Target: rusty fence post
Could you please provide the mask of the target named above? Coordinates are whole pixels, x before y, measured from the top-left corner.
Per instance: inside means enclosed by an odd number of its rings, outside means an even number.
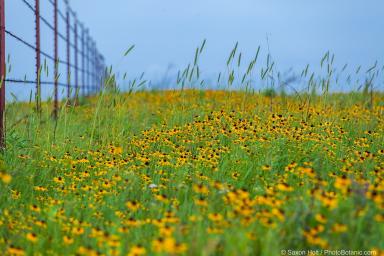
[[[93,46],[92,39],[90,36],[89,41],[89,75],[90,77],[89,90],[88,94],[91,95],[92,93],[93,83],[94,85],[93,78],[93,61],[92,52]]]
[[[95,63],[94,65],[95,69],[94,67],[95,73],[95,91],[98,92],[98,84],[99,86],[98,78],[99,74],[98,71],[98,66],[97,53],[96,42],[95,44],[94,55],[94,59]]]
[[[89,33],[88,35],[88,59],[89,63],[88,70],[89,81],[88,86],[88,94],[89,96],[92,92],[92,83],[93,85],[92,78],[92,47],[92,43],[91,38]]]
[[[0,94],[0,150],[4,150],[6,145],[5,138],[5,78],[6,74],[5,59],[5,5],[4,0],[0,0],[0,80],[0,87],[1,85]]]
[[[71,66],[70,61],[71,63],[70,52],[71,47],[70,42],[70,17],[68,1],[65,1],[66,5],[66,47],[67,53],[66,51],[67,57],[67,103],[70,104],[71,92]]]
[[[98,71],[97,67],[98,68],[97,58],[97,54],[96,45],[95,48],[94,53],[94,57],[95,65],[94,63],[95,77],[95,91],[97,94],[98,88],[97,90],[98,86]]]
[[[58,68],[59,64],[58,49],[58,5],[57,1],[59,0],[54,0],[54,62],[55,60],[54,67],[54,105],[53,116],[56,120],[58,116],[58,85],[59,73]]]
[[[101,63],[102,79],[101,84],[103,90],[105,87],[105,80],[107,76],[107,72],[105,64],[105,61],[103,55],[101,55],[101,61],[102,65]]]
[[[78,95],[79,91],[78,86],[78,32],[77,18],[75,14],[74,15],[74,28],[75,46],[75,106],[78,102]]]
[[[85,33],[84,28],[81,24],[81,35],[82,53],[81,55],[82,59],[82,92],[83,97],[85,94]]]
[[[100,56],[98,51],[96,51],[96,73],[97,89],[99,93],[100,91]]]
[[[94,73],[93,66],[94,68],[93,51],[93,40],[94,39],[90,38],[90,43],[89,54],[90,60],[90,83],[89,94],[91,95],[93,93],[94,81]]]
[[[97,53],[96,58],[97,62],[96,66],[97,72],[97,79],[98,85],[97,83],[98,90],[100,93],[101,83],[101,77],[100,62],[100,56],[97,50],[96,55]]]
[[[105,60],[103,54],[102,56],[102,70],[103,68],[102,73],[103,71],[102,75],[103,73],[102,81],[102,85],[103,89],[105,89],[107,73],[107,68],[105,64]]]
[[[104,71],[103,66],[103,61],[101,53],[99,56],[100,60],[99,58],[100,64],[99,62],[100,68],[100,90],[104,89],[103,88]]]
[[[100,53],[99,54],[99,72],[100,76],[99,78],[100,82],[99,83],[100,91],[102,90],[103,80],[103,74],[102,61],[102,57]]]
[[[41,86],[40,82],[41,72],[41,55],[40,50],[41,52],[40,43],[40,0],[35,0],[35,26],[36,46],[36,75],[36,90],[35,94],[36,102],[36,111],[41,114]]]
[[[97,85],[97,79],[96,62],[96,45],[95,41],[92,40],[92,62],[93,60],[92,70],[93,76],[92,74],[93,80],[93,88],[92,93],[95,93]]]
[[[94,56],[95,62],[95,79],[96,83],[95,86],[95,91],[97,94],[98,90],[98,86],[99,84],[98,79],[99,75],[98,70],[98,62],[97,55],[97,51],[95,48],[95,58]]]
[[[103,68],[101,55],[99,52],[99,65],[100,81],[100,92],[103,88]]]
[[[90,77],[90,44],[89,32],[87,28],[86,33],[86,61],[87,65],[86,72],[87,77],[86,92],[86,97],[89,93]]]
[[[91,82],[92,80],[91,85],[91,94],[95,93],[94,92],[95,84],[95,66],[94,53],[95,45],[93,39],[91,41],[91,47],[90,51],[91,55]]]

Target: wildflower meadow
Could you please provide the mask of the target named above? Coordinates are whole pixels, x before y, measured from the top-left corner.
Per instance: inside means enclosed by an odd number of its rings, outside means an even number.
[[[327,98],[312,95],[311,102],[304,105],[297,97],[284,95],[274,96],[272,104],[269,96],[235,91],[174,90],[170,91],[146,91],[127,94],[110,92],[85,99],[76,107],[63,105],[57,122],[51,121],[49,104],[43,104],[41,116],[37,115],[28,103],[14,103],[8,105],[8,148],[1,161],[1,183],[0,250],[3,255],[280,255],[281,251],[291,248],[298,250],[336,249],[369,250],[379,255],[383,254],[384,220],[384,122],[383,93],[375,93],[373,105],[369,107],[361,93],[331,94]]]
[[[0,0],[0,256],[345,256],[384,256],[384,0],[320,0],[316,1],[208,0],[181,1],[129,0]]]

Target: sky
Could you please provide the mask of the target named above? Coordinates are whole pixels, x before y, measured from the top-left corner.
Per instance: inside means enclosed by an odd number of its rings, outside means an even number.
[[[230,51],[237,41],[245,61],[252,59],[258,47],[261,46],[260,56],[265,57],[269,52],[281,72],[291,69],[300,71],[308,64],[315,70],[319,68],[322,56],[328,51],[335,53],[335,63],[341,66],[347,63],[352,70],[361,65],[369,69],[377,60],[380,64],[384,64],[384,1],[380,0],[239,0],[196,0],[192,1],[178,0],[71,0],[70,5],[77,14],[79,20],[87,26],[100,51],[105,57],[106,63],[122,76],[126,72],[128,78],[133,79],[145,71],[145,77],[155,84],[161,81],[168,68],[172,67],[173,72],[184,67],[193,60],[196,47],[206,38],[207,44],[200,61],[202,73],[207,77],[214,77],[218,72],[223,71]],[[24,6],[21,0],[6,0],[6,27],[24,38],[29,42],[34,43],[34,22],[33,13]],[[6,37],[6,51],[10,56],[11,71],[7,77],[26,77],[33,80],[34,52],[22,46],[12,38]],[[13,99],[12,93],[19,99],[26,100],[29,96],[33,86],[8,85],[7,90],[7,100]],[[52,32],[47,28],[42,28],[42,49],[52,53],[53,40]],[[48,0],[41,0],[42,15],[52,21],[52,10]],[[52,95],[52,88],[48,86],[42,89],[45,97]],[[60,56],[65,56],[64,42],[59,42]],[[125,58],[124,53],[133,44],[136,48]],[[60,30],[64,33],[64,24],[60,23]],[[58,0],[63,8],[63,0]],[[52,76],[50,70],[47,79]]]

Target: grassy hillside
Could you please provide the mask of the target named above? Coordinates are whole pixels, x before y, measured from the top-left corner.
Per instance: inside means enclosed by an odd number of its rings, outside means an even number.
[[[373,94],[373,106],[364,94],[353,93],[322,96],[306,95],[272,97],[235,92],[186,90],[188,91],[139,92],[128,95],[109,93],[83,100],[78,107],[62,107],[59,120],[55,122],[50,116],[51,106],[46,102],[41,115],[36,114],[30,104],[14,103],[7,106],[7,149],[2,156],[0,190],[0,255],[139,255],[143,254],[226,255],[280,255],[282,250],[319,249],[384,250],[384,94]]]

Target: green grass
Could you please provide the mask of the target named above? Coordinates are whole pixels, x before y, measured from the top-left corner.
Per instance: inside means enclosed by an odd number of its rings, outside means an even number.
[[[57,122],[51,118],[51,107],[44,102],[41,116],[37,115],[29,103],[7,104],[7,149],[2,156],[0,191],[0,254],[5,255],[18,252],[30,255],[90,255],[97,253],[104,255],[124,255],[145,252],[149,254],[224,255],[280,255],[281,250],[331,249],[370,250],[383,250],[384,221],[384,151],[383,94],[375,93],[373,105],[365,95],[358,93],[332,94],[325,97],[307,94],[295,95],[262,95],[238,92],[184,90],[171,92],[138,92],[130,94],[108,93],[82,100],[82,105],[75,107],[62,107]]]

